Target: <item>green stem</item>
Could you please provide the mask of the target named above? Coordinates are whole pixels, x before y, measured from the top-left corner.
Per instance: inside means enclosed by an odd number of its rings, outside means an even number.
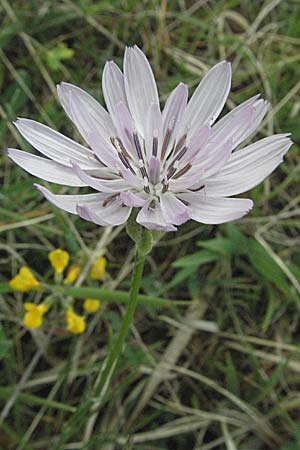
[[[129,292],[117,290],[111,290],[100,287],[90,286],[79,286],[81,287],[70,286],[48,285],[42,282],[41,287],[45,290],[45,294],[50,291],[50,295],[59,294],[65,297],[70,296],[77,299],[93,298],[98,299],[104,302],[121,303],[127,304],[129,300]],[[164,307],[185,306],[189,306],[192,302],[189,300],[164,298],[140,294],[138,296],[138,305],[157,307],[157,308]],[[7,283],[0,283],[0,294],[9,293],[19,292],[14,289]]]
[[[126,310],[122,322],[120,331],[114,346],[108,356],[104,364],[104,368],[102,372],[98,383],[95,389],[95,394],[97,398],[97,402],[101,403],[106,394],[108,389],[117,364],[122,353],[125,341],[132,323],[138,300],[138,295],[142,278],[145,259],[145,255],[141,255],[137,252],[136,254],[130,289],[129,300],[126,306]]]

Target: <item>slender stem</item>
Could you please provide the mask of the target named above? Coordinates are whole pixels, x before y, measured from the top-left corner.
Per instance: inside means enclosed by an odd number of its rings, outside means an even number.
[[[41,283],[42,289],[44,289],[45,293],[50,292],[50,296],[59,294],[65,297],[70,296],[77,299],[93,298],[101,300],[102,302],[121,303],[127,304],[129,300],[129,292],[117,290],[113,290],[105,289],[100,287],[82,286],[77,287],[73,286],[68,286],[68,287],[56,285],[48,285],[44,283]],[[176,299],[164,298],[139,294],[138,297],[138,305],[157,307],[158,308],[163,307],[184,306],[188,306],[194,302],[191,300]],[[0,283],[0,294],[8,293],[18,292],[7,283]]]
[[[111,351],[110,351],[104,364],[103,369],[96,380],[93,398],[89,398],[87,401],[80,405],[70,419],[65,423],[58,442],[55,448],[58,450],[62,450],[64,448],[64,444],[80,426],[80,420],[85,414],[87,415],[92,414],[91,419],[95,413],[101,406],[106,395],[116,367],[123,350],[125,341],[126,338],[133,320],[134,314],[138,301],[138,294],[140,287],[145,259],[145,255],[140,255],[140,253],[136,252],[134,267],[131,282],[129,297],[126,307],[125,314],[122,321],[120,331]]]
[[[97,399],[97,404],[101,403],[107,392],[115,369],[124,347],[125,340],[127,336],[131,325],[138,300],[138,296],[144,267],[145,257],[138,254],[138,251],[136,254],[130,289],[129,300],[126,306],[126,310],[122,322],[120,331],[116,341],[106,360],[105,365],[95,389],[95,395]]]

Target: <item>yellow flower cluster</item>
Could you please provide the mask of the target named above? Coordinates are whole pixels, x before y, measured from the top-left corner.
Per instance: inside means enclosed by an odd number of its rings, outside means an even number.
[[[83,306],[84,310],[88,313],[93,313],[97,312],[100,307],[100,300],[87,298],[88,299],[85,299]]]
[[[11,279],[9,283],[12,288],[16,290],[25,292],[31,289],[35,289],[36,290],[40,289],[40,284],[30,269],[26,266],[22,266],[19,271],[17,275]]]
[[[66,314],[67,330],[75,334],[80,334],[84,332],[86,327],[85,318],[86,317],[76,314],[72,308],[68,308]]]
[[[90,277],[94,280],[104,280],[106,273],[106,258],[102,256],[95,260],[91,268],[90,273]]]
[[[80,266],[77,264],[72,264],[68,270],[66,277],[64,279],[64,284],[70,284],[74,282],[78,277],[80,273]]]
[[[67,266],[68,265],[70,256],[68,252],[59,248],[50,252],[48,255],[49,260],[54,270],[56,275],[60,275],[64,271]]]
[[[42,324],[43,315],[48,311],[48,307],[43,303],[37,305],[33,303],[27,302],[24,305],[25,310],[27,311],[24,316],[24,324],[26,328],[30,329],[34,329],[40,327]]]
[[[74,283],[80,274],[81,270],[79,264],[72,264],[69,268],[64,279],[61,276],[69,264],[70,254],[66,251],[59,248],[52,251],[47,255],[56,275],[55,281],[64,284],[70,284]],[[40,327],[43,322],[43,316],[50,308],[53,301],[50,297],[45,301],[39,304],[28,302],[24,303],[25,312],[23,321],[24,325],[27,329],[35,329]],[[27,266],[22,266],[17,275],[10,280],[9,284],[13,289],[24,292],[31,290],[40,290],[41,286],[38,280]],[[86,328],[86,320],[84,315],[80,315],[75,312],[72,306],[67,306],[65,317],[68,331],[75,334],[80,334],[84,332]],[[106,261],[105,257],[101,256],[94,261],[90,271],[90,277],[94,280],[104,280],[106,273]],[[86,298],[83,304],[83,309],[86,314],[95,313],[99,310],[101,302],[98,299]]]

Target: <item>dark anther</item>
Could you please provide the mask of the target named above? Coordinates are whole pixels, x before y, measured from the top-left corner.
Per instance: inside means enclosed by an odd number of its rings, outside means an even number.
[[[107,206],[107,205],[113,201],[114,201],[114,199],[120,194],[115,194],[113,195],[112,195],[108,197],[104,200],[102,206],[103,204],[103,207]]]
[[[188,170],[193,166],[189,163],[180,170],[173,176],[173,179],[177,179],[178,178],[187,172],[188,172]]]
[[[167,149],[167,148],[169,144],[172,132],[173,131],[169,128],[168,127],[164,138],[164,139],[162,147],[161,156],[161,160],[163,160],[165,156]]]
[[[158,139],[157,137],[153,137],[152,153],[152,154],[155,158],[157,156],[158,144]]]
[[[205,185],[200,185],[202,186],[193,189],[189,188],[189,190],[193,192],[197,192],[205,188]]]

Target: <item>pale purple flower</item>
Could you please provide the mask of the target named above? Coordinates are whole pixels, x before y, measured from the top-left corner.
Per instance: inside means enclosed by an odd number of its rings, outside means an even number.
[[[102,82],[103,92],[108,112],[91,96],[76,86],[63,82],[58,87],[58,95],[64,109],[76,126],[89,147],[81,145],[44,125],[28,119],[17,119],[15,124],[20,132],[45,158],[15,149],[8,150],[11,159],[34,176],[62,185],[79,187],[89,186],[98,193],[79,195],[55,195],[44,187],[36,185],[48,200],[58,207],[102,226],[123,224],[128,218],[133,208],[139,208],[136,221],[146,228],[170,231],[176,230],[177,226],[191,219],[207,224],[217,224],[239,219],[252,209],[253,203],[250,199],[230,197],[249,190],[258,184],[276,168],[292,143],[287,134],[273,135],[233,152],[240,143],[251,135],[261,122],[268,109],[268,103],[257,96],[251,98],[235,108],[215,124],[216,120],[223,108],[230,90],[231,78],[231,68],[228,62],[222,61],[209,70],[188,102],[188,86],[181,83],[171,92],[161,112],[156,83],[150,66],[143,52],[136,46],[125,50],[123,73],[113,61],[106,62]]]

